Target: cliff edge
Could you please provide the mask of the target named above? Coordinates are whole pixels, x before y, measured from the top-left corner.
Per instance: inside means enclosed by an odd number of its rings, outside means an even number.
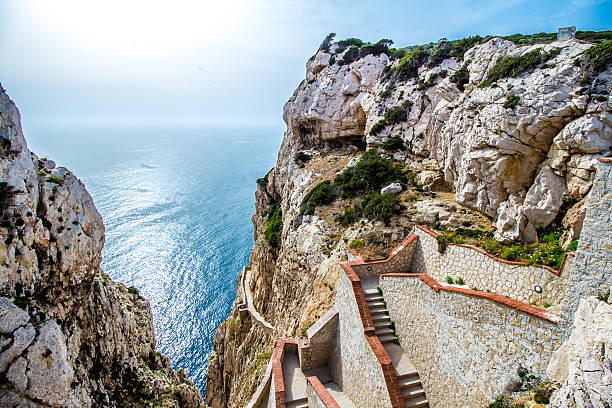
[[[174,371],[168,358],[155,351],[155,340],[150,305],[136,290],[111,280],[100,267],[104,236],[102,219],[83,183],[65,168],[57,168],[51,160],[39,158],[28,149],[21,127],[18,109],[0,86],[0,391],[0,405],[4,407],[57,407],[128,406],[199,407],[204,405],[200,393],[188,379],[184,370]]]
[[[346,260],[346,246],[358,247],[370,259],[384,258],[418,222],[442,231],[440,242],[470,243],[482,246],[502,258],[559,268],[561,256],[578,243],[585,211],[584,204],[592,186],[598,158],[612,156],[611,42],[599,41],[540,39],[530,35],[524,38],[474,37],[394,50],[389,39],[370,44],[354,38],[335,42],[330,34],[307,63],[305,77],[283,108],[283,119],[287,125],[275,167],[257,183],[256,211],[253,217],[255,244],[251,253],[249,278],[239,277],[238,296],[228,320],[217,329],[207,380],[207,402],[214,407],[245,407],[266,371],[275,339],[303,333],[333,305],[341,260]],[[253,306],[275,330],[268,332],[241,305],[240,293],[245,285],[253,294]],[[561,305],[536,305],[553,311]]]

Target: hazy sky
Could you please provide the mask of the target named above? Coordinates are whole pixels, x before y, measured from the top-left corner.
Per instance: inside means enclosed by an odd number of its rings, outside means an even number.
[[[565,1],[509,0],[350,1],[296,0],[175,0],[169,1],[141,0],[0,0],[0,82],[21,109],[24,120],[32,124],[143,123],[155,124],[206,123],[235,125],[252,124],[280,124],[283,105],[304,76],[305,63],[328,32],[337,32],[337,38],[356,37],[371,41],[389,37],[399,46],[435,41],[442,37],[453,39],[473,35],[551,32],[562,26],[575,25],[580,30],[612,29],[612,1],[582,0]]]

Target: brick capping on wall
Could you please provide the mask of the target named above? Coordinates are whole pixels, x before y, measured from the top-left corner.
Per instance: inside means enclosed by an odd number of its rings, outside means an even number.
[[[598,161],[604,163],[612,163],[612,158],[598,158]]]
[[[268,389],[269,390],[273,364],[273,359],[271,358],[268,363],[263,378],[252,397],[250,401],[245,408],[252,408],[259,407],[263,397]]]
[[[360,261],[364,261],[363,257],[357,252],[352,248],[351,248],[348,246],[346,246],[346,250],[356,258],[356,260]]]
[[[378,338],[375,334],[375,329],[365,297],[365,293],[361,284],[361,280],[352,268],[353,265],[363,265],[388,262],[410,243],[419,238],[417,235],[412,234],[395,248],[387,259],[383,260],[370,261],[358,260],[349,262],[345,262],[340,264],[350,281],[357,304],[360,316],[364,329],[364,333],[365,337],[377,358],[381,366],[392,408],[397,408],[404,407],[404,400],[401,392],[397,375],[391,359]]]
[[[390,273],[386,274],[382,274],[380,278],[389,277],[414,277],[418,278],[425,283],[437,293],[441,290],[444,291],[485,298],[490,300],[507,306],[522,312],[529,314],[556,324],[559,322],[559,315],[541,309],[523,302],[518,301],[505,296],[493,293],[464,288],[459,288],[451,286],[445,286],[441,285],[427,274],[403,273]]]
[[[277,342],[272,357],[272,366],[274,387],[275,395],[274,394],[276,408],[286,408],[285,389],[282,368],[282,362],[284,350],[286,344],[297,344],[297,339],[289,338],[280,338]]]
[[[316,393],[327,408],[340,408],[339,404],[335,400],[327,390],[316,376],[311,376],[306,378],[307,382],[311,385]]]
[[[558,270],[556,270],[548,266],[542,265],[528,265],[527,263],[519,261],[511,261],[499,258],[487,252],[483,249],[473,245],[467,244],[463,244],[447,243],[448,246],[453,245],[472,249],[495,260],[496,261],[512,265],[529,266],[541,267],[559,276],[564,266],[567,256],[575,256],[575,252],[565,253],[560,266]],[[435,238],[441,234],[434,231],[423,226],[417,224],[416,227],[425,232],[429,234]]]

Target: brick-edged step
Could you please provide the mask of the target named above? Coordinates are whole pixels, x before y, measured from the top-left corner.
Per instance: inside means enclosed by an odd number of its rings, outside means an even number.
[[[390,328],[390,324],[389,326],[381,327],[376,327],[375,325],[375,334],[380,337],[381,336],[390,335],[394,335],[394,331]]]
[[[392,334],[390,335],[386,335],[378,336],[378,338],[382,344],[383,344],[395,341],[398,338]]]
[[[308,399],[307,397],[303,397],[298,399],[286,402],[286,407],[289,408],[308,408]]]
[[[391,322],[389,316],[383,316],[387,318],[385,319],[383,319],[373,320],[374,326],[376,329],[383,328],[390,328],[391,326]]]
[[[369,308],[385,308],[386,310],[386,305],[384,302],[380,301],[369,301],[368,299],[367,303]]]
[[[390,318],[388,315],[384,314],[380,315],[372,315],[372,319],[375,326],[379,323],[384,322],[388,322],[390,325]]]
[[[406,401],[405,403],[405,407],[408,408],[417,408],[428,407],[428,402],[427,398],[423,395],[420,396],[415,398],[411,398]]]
[[[398,380],[400,388],[408,387],[413,385],[420,384],[421,384],[421,382],[417,371],[413,371],[402,374],[398,374]]]
[[[384,300],[384,297],[381,295],[377,293],[376,294],[366,295],[366,300],[367,302],[376,301],[380,301]]]
[[[364,291],[364,295],[365,293],[366,297],[380,295],[377,288],[372,288],[374,289],[365,289]]]
[[[386,307],[377,307],[375,308],[369,308],[370,314],[371,315],[387,315],[388,312]]]
[[[406,401],[410,399],[425,395],[425,392],[422,386],[422,384],[418,383],[420,384],[410,386],[405,388],[401,388],[402,395]]]

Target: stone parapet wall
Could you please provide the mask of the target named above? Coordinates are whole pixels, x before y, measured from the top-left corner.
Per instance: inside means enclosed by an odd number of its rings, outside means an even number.
[[[480,407],[485,406],[517,379],[516,369],[522,366],[539,375],[544,375],[552,351],[558,344],[558,326],[554,323],[489,299],[446,290],[432,290],[436,283],[433,279],[424,277],[382,276],[381,284],[391,319],[395,322],[396,331],[402,347],[418,370],[431,407]]]
[[[346,395],[350,399],[358,406],[387,408],[391,405],[384,374],[380,362],[364,334],[364,325],[361,318],[358,302],[355,297],[352,283],[347,274],[341,272],[337,288],[335,307],[339,314],[338,334],[335,341],[334,348],[330,354],[329,366],[335,381]]]
[[[395,273],[408,272],[413,262],[413,255],[418,246],[417,244],[418,238],[415,234],[411,234],[395,248],[387,259],[371,261],[366,261],[353,251],[353,253],[357,260],[351,263],[352,268],[359,277],[362,278],[373,276],[378,276],[384,273]]]
[[[329,311],[324,314],[314,325],[307,330],[307,339],[300,342],[299,352],[301,369],[306,370],[327,365],[331,349],[330,345],[334,343],[334,340],[337,335],[338,323],[338,313],[334,306]]]
[[[565,290],[573,261],[573,256],[566,256],[560,272],[543,266],[531,266],[516,262],[505,261],[487,254],[481,249],[466,245],[455,245],[449,244],[443,253],[439,252],[436,237],[436,233],[418,225],[413,231],[419,238],[413,258],[411,269],[413,273],[425,273],[440,282],[445,282],[448,275],[455,280],[460,277],[464,280],[465,284],[482,291],[488,291],[512,298],[527,303],[535,302],[539,304],[546,302],[553,305],[561,303],[565,294]],[[534,289],[537,284],[542,288],[542,293],[537,293]]]
[[[586,210],[573,269],[569,279],[567,293],[561,311],[561,323],[563,341],[569,337],[574,319],[574,314],[582,297],[603,294],[612,287],[612,159],[599,159],[593,184],[585,204]]]
[[[308,408],[341,408],[338,404],[329,393],[321,383],[317,377],[307,377],[307,386]]]

